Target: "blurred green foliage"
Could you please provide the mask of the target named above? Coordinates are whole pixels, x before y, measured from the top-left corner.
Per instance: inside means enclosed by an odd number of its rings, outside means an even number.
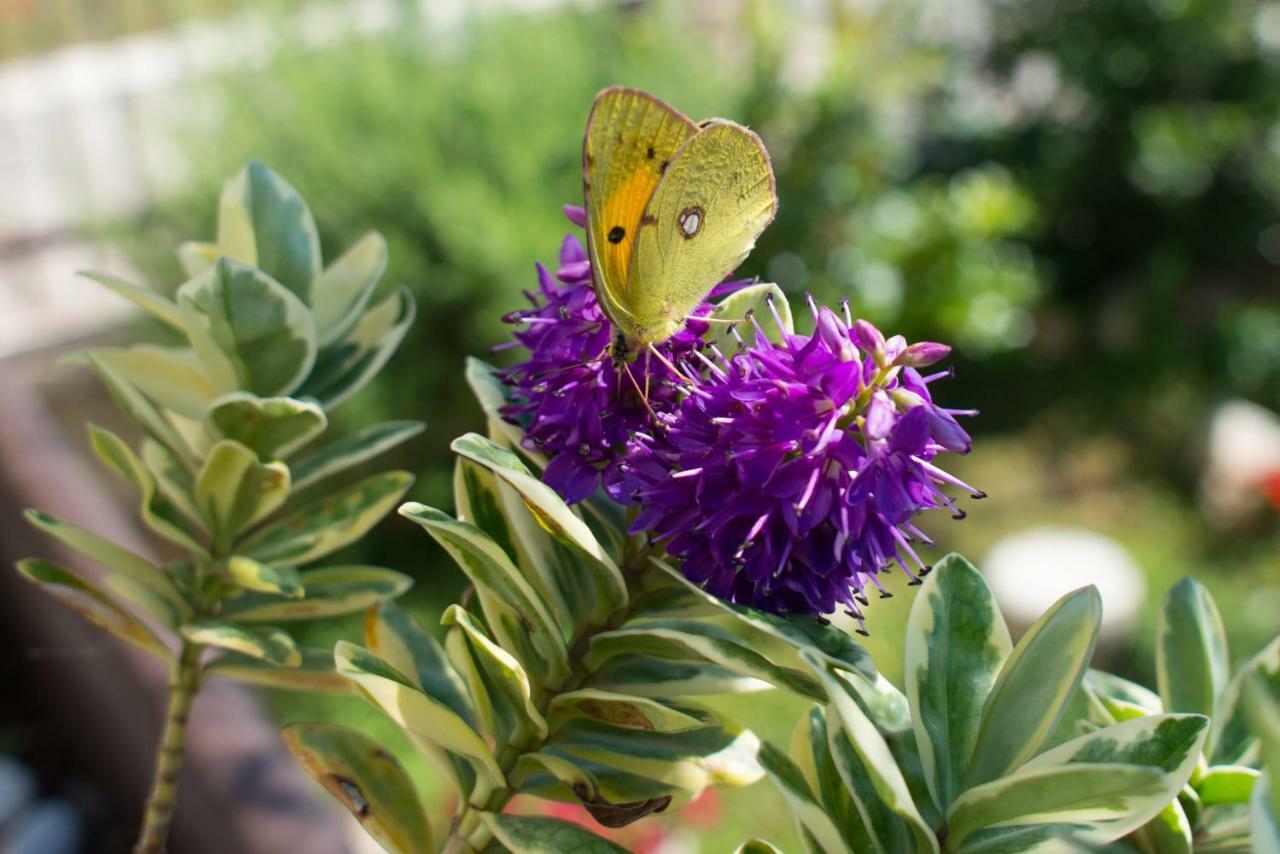
[[[1031,429],[1046,445],[1069,447],[1080,435],[1109,434],[1127,446],[1126,469],[1193,499],[1196,447],[1214,401],[1239,394],[1273,406],[1280,400],[1280,12],[1263,0],[1057,0],[799,4],[762,0],[697,7],[658,1],[501,12],[490,6],[450,15],[404,1],[382,29],[357,28],[320,42],[298,36],[292,4],[280,3],[275,51],[262,64],[214,79],[180,140],[192,173],[182,192],[117,230],[152,281],[180,283],[176,261],[144,249],[212,231],[202,204],[218,178],[252,156],[278,167],[313,203],[328,248],[372,226],[387,234],[392,257],[387,283],[412,287],[423,310],[403,350],[380,380],[337,415],[363,424],[416,401],[437,440],[419,442],[405,464],[422,473],[415,498],[448,504],[446,439],[478,425],[479,416],[457,376],[463,357],[506,339],[499,316],[520,305],[536,260],[551,261],[567,226],[559,206],[579,200],[579,135],[593,92],[619,81],[654,91],[693,115],[729,115],[759,129],[773,154],[782,208],[744,269],[828,301],[850,296],[855,310],[894,332],[955,343],[958,376],[945,398],[981,409],[977,435]],[[391,531],[369,559],[411,566],[419,553],[408,531]]]

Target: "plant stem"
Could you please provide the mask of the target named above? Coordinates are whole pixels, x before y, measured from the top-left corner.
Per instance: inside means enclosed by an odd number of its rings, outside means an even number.
[[[151,792],[146,804],[141,832],[134,850],[135,854],[160,854],[164,849],[173,816],[178,781],[184,757],[184,739],[189,713],[199,685],[199,658],[203,647],[184,639],[181,646],[180,657],[172,669],[170,678],[168,706],[156,760]]]

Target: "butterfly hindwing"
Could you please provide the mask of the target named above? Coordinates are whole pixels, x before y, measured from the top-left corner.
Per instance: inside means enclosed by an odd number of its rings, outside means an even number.
[[[587,126],[583,152],[584,192],[588,217],[587,231],[589,255],[598,295],[609,317],[628,335],[632,334],[631,310],[637,289],[631,275],[635,240],[645,208],[662,176],[683,144],[699,132],[696,124],[661,100],[638,90],[616,87],[602,91],[594,102]]]
[[[710,120],[681,147],[662,176],[641,216],[641,228],[633,248],[627,280],[630,286],[623,308],[641,322],[640,341],[660,341],[674,333],[714,286],[740,265],[777,211],[775,183],[769,157],[758,135],[738,124],[722,120]]]

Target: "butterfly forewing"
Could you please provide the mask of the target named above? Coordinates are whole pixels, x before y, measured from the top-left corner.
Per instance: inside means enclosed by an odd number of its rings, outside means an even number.
[[[637,338],[655,341],[673,335],[714,286],[740,265],[777,212],[775,181],[768,155],[759,136],[739,124],[712,119],[682,146],[659,181],[641,217],[641,227],[630,261],[628,299],[623,308],[644,322],[645,331]]]
[[[638,90],[617,87],[601,91],[593,104],[584,141],[584,193],[588,216],[588,247],[597,293],[609,318],[626,334],[633,337],[636,327],[631,308],[636,296],[636,286],[630,275],[635,241],[645,207],[679,148],[699,130],[692,121],[659,99]]]

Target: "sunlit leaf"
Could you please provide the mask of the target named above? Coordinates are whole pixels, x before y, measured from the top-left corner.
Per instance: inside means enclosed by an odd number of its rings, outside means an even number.
[[[1032,625],[1021,639],[1004,665],[988,697],[965,781],[965,788],[996,779],[1020,766],[1039,751],[1056,728],[1081,681],[1095,646],[1101,618],[1101,601],[1096,589],[1089,586],[1064,596]]]
[[[218,399],[209,406],[206,417],[211,434],[226,439],[233,440],[251,449],[263,460],[284,459],[322,433],[327,424],[327,419],[322,409],[315,403],[289,398],[261,398],[245,392],[234,392]]]
[[[219,620],[204,620],[184,625],[181,630],[184,637],[193,642],[226,650],[262,660],[277,665],[296,666],[302,663],[301,654],[294,640],[286,631],[273,627],[247,627]]]
[[[311,302],[311,284],[320,272],[321,259],[318,235],[314,220],[305,202],[295,189],[276,173],[256,161],[249,163],[224,183],[219,206],[218,229],[218,249],[222,255],[258,268],[290,290],[304,304]]]

